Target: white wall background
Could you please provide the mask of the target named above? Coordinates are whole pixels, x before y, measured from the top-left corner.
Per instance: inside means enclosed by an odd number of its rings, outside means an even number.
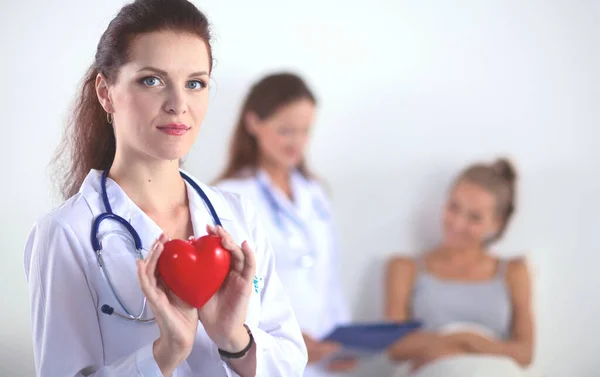
[[[213,179],[224,163],[225,149],[241,101],[250,83],[269,70],[292,69],[304,75],[318,95],[321,104],[309,157],[314,167],[331,183],[343,246],[342,275],[347,296],[358,319],[375,320],[381,317],[382,261],[393,252],[417,252],[437,240],[439,211],[450,178],[468,162],[506,154],[516,159],[522,175],[519,211],[506,240],[497,248],[502,254],[528,252],[536,271],[538,328],[537,363],[548,376],[598,376],[599,322],[600,315],[598,227],[600,223],[600,152],[598,146],[600,114],[600,2],[590,0],[520,1],[501,0],[441,1],[344,1],[305,0],[300,2],[195,0],[213,22],[215,63],[212,102],[198,143],[187,160],[187,168],[205,181]],[[1,142],[0,299],[0,376],[33,376],[28,300],[22,256],[25,239],[35,219],[54,205],[45,166],[58,141],[66,112],[78,83],[93,56],[99,36],[123,2],[119,0],[42,2],[4,0],[0,8],[0,92]],[[390,368],[380,359],[363,366],[356,376],[373,376]]]

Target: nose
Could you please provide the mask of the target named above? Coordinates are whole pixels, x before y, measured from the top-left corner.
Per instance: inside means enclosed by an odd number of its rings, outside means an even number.
[[[169,92],[166,100],[164,106],[164,110],[168,113],[172,114],[177,115],[183,114],[187,112],[187,101],[186,96],[184,91],[176,88],[172,88]]]
[[[460,215],[457,215],[453,217],[451,224],[451,226],[454,232],[459,233],[459,234],[464,232],[466,228],[467,224],[467,222],[464,216]]]

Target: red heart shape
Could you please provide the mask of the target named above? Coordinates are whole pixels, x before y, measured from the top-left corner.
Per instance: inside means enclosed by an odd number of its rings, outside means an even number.
[[[224,281],[230,268],[230,252],[222,246],[221,237],[209,235],[187,241],[177,239],[168,241],[164,245],[164,249],[158,261],[157,266],[160,276],[168,288],[177,296],[195,308],[201,308],[218,290]]]

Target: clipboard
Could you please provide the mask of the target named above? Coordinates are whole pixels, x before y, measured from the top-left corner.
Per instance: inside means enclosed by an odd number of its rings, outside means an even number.
[[[344,325],[336,327],[327,335],[321,340],[335,342],[341,344],[342,350],[334,355],[332,355],[334,359],[349,357],[359,357],[372,356],[383,352],[404,336],[412,332],[421,328],[421,322],[412,321],[398,322],[366,323],[357,323]]]

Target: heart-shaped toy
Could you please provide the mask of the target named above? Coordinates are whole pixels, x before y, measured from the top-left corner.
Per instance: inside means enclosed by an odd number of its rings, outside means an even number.
[[[160,276],[168,288],[177,296],[192,306],[199,309],[218,291],[228,274],[230,266],[230,252],[223,247],[220,236],[209,235],[187,241],[177,239],[168,241],[164,245],[164,249],[158,261],[157,266]]]

